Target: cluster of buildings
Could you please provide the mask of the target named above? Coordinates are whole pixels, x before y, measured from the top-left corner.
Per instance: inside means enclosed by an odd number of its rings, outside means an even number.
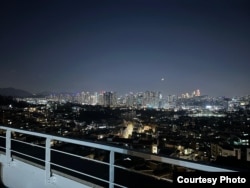
[[[141,107],[162,108],[168,103],[172,103],[177,100],[177,96],[175,95],[169,95],[165,98],[163,98],[163,96],[161,92],[155,91],[148,91],[135,93],[131,92],[123,96],[118,96],[117,92],[109,91],[104,91],[99,93],[97,92],[92,93],[83,91],[83,92],[78,93],[74,94],[57,94],[48,96],[47,99],[50,100],[63,102],[68,101],[81,104],[94,105],[100,105],[108,107],[137,107],[137,108]]]
[[[149,104],[159,104],[162,98],[159,92],[148,92],[128,95],[122,106],[119,102],[120,98],[116,98],[114,92],[106,92],[101,94],[102,98],[96,106],[90,103],[92,96],[87,93],[83,93],[75,98],[63,96],[50,96],[46,98],[18,99],[27,102],[27,105],[22,108],[17,108],[11,105],[3,106],[0,117],[2,124],[18,128],[69,137],[94,140],[151,153],[181,158],[183,159],[209,163],[220,163],[244,169],[250,169],[250,96],[229,99],[221,98],[210,98],[206,96],[195,96],[188,98],[167,99],[167,103],[174,102],[173,108],[152,108]],[[114,100],[116,105],[112,105]],[[76,99],[81,100],[78,103]],[[140,103],[134,103],[136,101]]]
[[[148,108],[159,109],[194,109],[202,107],[203,108],[225,109],[232,110],[239,107],[245,108],[249,104],[249,100],[250,96],[246,96],[230,98],[222,97],[210,97],[206,95],[201,95],[199,88],[191,93],[187,93],[180,95],[164,95],[158,91],[148,91],[135,93],[131,92],[128,94],[122,96],[118,96],[117,92],[109,91],[108,92],[104,91],[99,93],[97,92],[92,93],[83,91],[78,93],[62,93],[52,94],[42,97],[24,98],[20,98],[16,100],[27,102],[31,104],[46,104],[49,102],[54,102],[65,103],[69,102],[84,105],[98,105],[106,107],[112,107],[142,109]]]
[[[63,93],[51,94],[46,97],[46,100],[41,100],[42,99],[37,100],[34,98],[29,98],[28,102],[33,103],[38,103],[36,102],[43,103],[47,100],[62,102],[72,102],[81,104],[94,105],[100,105],[108,107],[133,107],[140,108],[144,107],[159,108],[168,108],[174,104],[178,99],[185,99],[202,96],[199,89],[198,89],[189,94],[189,93],[182,94],[181,96],[174,95],[170,95],[164,96],[161,92],[157,91],[151,91],[139,92],[135,93],[131,92],[123,96],[118,96],[117,92],[110,91],[94,92],[93,93],[84,91],[76,93]]]

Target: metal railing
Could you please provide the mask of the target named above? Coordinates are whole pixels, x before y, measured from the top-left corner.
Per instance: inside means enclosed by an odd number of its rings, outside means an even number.
[[[128,157],[136,157],[136,158],[150,161],[154,161],[161,164],[167,164],[173,166],[183,167],[189,169],[211,172],[229,172],[233,170],[212,166],[191,161],[183,160],[177,158],[173,158],[126,149],[98,143],[68,138],[46,134],[2,126],[0,126],[1,135],[0,138],[2,141],[0,148],[5,154],[7,162],[11,162],[14,156],[19,156],[31,161],[34,161],[44,167],[45,176],[47,183],[51,182],[53,179],[53,173],[56,171],[61,171],[64,173],[79,177],[86,177],[88,181],[98,182],[102,182],[100,186],[106,185],[105,187],[113,188],[114,187],[127,187],[126,185],[122,185],[119,180],[115,181],[119,175],[115,175],[121,170],[128,171],[133,171],[133,173],[138,173],[158,180],[162,180],[170,183],[172,182],[171,178],[164,178],[164,176],[158,176],[151,173],[146,173],[151,170],[138,171],[138,172],[131,168],[117,163],[118,156],[128,156],[127,161],[132,160]],[[84,149],[88,149],[88,151],[101,151],[108,156],[106,160],[101,160],[81,154],[79,151],[83,151]],[[68,144],[77,146],[78,148],[73,153],[59,147],[63,144]],[[76,161],[75,167],[76,166],[85,161],[84,165],[85,171],[80,170],[77,168],[73,168],[74,158]],[[39,140],[33,139],[33,141],[27,141],[28,136],[33,137],[41,139]],[[87,163],[91,163],[93,165],[88,171],[85,167]],[[58,160],[63,158],[66,157],[65,160]],[[72,160],[70,164],[64,164],[70,162],[71,158]],[[123,162],[127,159],[123,158]],[[95,175],[100,173],[100,176]],[[22,147],[19,147],[21,143]],[[25,138],[27,139],[20,139]]]

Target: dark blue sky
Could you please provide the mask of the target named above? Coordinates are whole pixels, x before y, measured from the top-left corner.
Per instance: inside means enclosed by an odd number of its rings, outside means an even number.
[[[27,90],[31,92],[54,91],[116,91],[121,94],[125,93],[150,90],[160,91],[164,94],[180,94],[200,89],[201,93],[213,96],[238,96],[250,94],[250,4],[248,0],[209,0],[205,1],[179,0],[139,0],[102,0],[98,1],[94,0],[23,0],[19,1],[9,0],[2,0],[0,4],[0,50],[1,54],[0,59],[1,66],[0,73],[0,87],[12,87]]]

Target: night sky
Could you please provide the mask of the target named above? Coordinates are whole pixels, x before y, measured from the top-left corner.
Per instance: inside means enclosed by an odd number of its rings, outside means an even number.
[[[144,91],[161,91],[163,95],[189,93],[199,88],[202,95],[217,96],[241,96],[250,94],[250,1],[236,0],[202,0],[198,1],[186,0],[150,0],[111,0],[29,0],[1,0],[0,5],[0,66],[0,88],[13,87],[35,93],[46,91],[64,92],[95,91],[115,91],[121,94]]]

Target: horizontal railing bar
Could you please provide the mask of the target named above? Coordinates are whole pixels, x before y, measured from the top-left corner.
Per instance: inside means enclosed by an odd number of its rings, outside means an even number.
[[[110,182],[110,184],[112,184],[119,187],[123,188],[127,188],[127,187],[120,185],[119,184]]]
[[[87,176],[94,179],[107,183],[111,183],[109,181],[96,177],[82,172],[69,168],[59,165],[55,163],[50,162],[52,163],[49,164],[65,169],[82,175]],[[52,169],[54,168],[52,167],[51,167]]]
[[[14,128],[4,127],[5,126],[0,126],[0,130],[1,129],[9,130],[13,132],[17,132],[30,135],[39,137],[48,138],[52,140],[56,140],[60,141],[74,144],[87,146],[93,148],[93,147],[96,148],[109,151],[111,150],[115,152],[122,153],[124,153],[124,149],[100,144],[92,142],[90,142],[68,138],[61,137],[48,134],[39,133],[35,132],[28,131],[26,130],[22,130]]]
[[[45,149],[45,146],[41,146],[37,144],[27,142],[15,139],[11,139],[11,140],[21,143],[32,146],[37,147],[44,149]]]
[[[160,176],[156,176],[152,174],[148,174],[143,171],[144,170],[140,171],[142,170],[137,170],[129,168],[123,167],[124,166],[114,165],[114,167],[124,170],[129,171],[131,171],[141,174],[148,176],[153,177],[157,179],[162,179],[163,180],[172,182],[172,180],[159,177]],[[154,171],[152,170],[147,170],[150,171]]]
[[[46,161],[41,159],[40,159],[36,157],[22,153],[15,150],[11,150],[12,152],[25,156],[39,161],[44,162]]]
[[[83,159],[91,161],[96,162],[101,164],[110,165],[109,163],[102,161],[94,159],[93,159],[86,157],[85,158],[84,156],[80,158]]]
[[[126,170],[130,169],[122,166],[117,165],[113,165],[114,167],[125,170]]]
[[[0,136],[0,138],[5,138],[3,139],[7,138],[4,136]]]
[[[0,146],[0,149],[7,149],[4,147]]]
[[[81,156],[67,152],[55,149],[50,148],[52,149],[49,150],[53,151],[64,154],[76,157],[80,158],[83,156]]]
[[[101,161],[94,159],[93,159],[86,157],[74,154],[62,151],[54,149],[51,149],[51,151],[53,151],[61,153],[72,156],[77,157],[81,159],[84,159],[95,162],[107,165],[109,165],[109,163]]]

